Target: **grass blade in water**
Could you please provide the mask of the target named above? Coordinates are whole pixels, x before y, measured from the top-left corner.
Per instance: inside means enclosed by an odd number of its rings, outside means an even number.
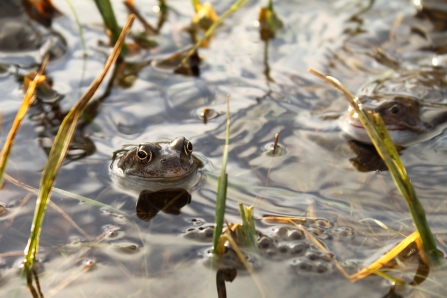
[[[227,94],[227,111],[226,134],[226,139],[224,148],[223,153],[222,163],[221,174],[218,180],[217,198],[216,203],[215,223],[215,227],[213,237],[213,253],[217,255],[217,250],[218,246],[219,238],[222,233],[225,213],[226,196],[227,186],[227,177],[226,168],[228,157],[228,153],[230,133],[230,126],[231,120],[229,106],[229,97]]]
[[[43,74],[44,71],[49,58],[49,56],[46,56],[38,73],[35,77],[30,83],[20,108],[14,120],[12,127],[9,132],[2,151],[0,157],[0,187],[3,183],[3,177],[6,167],[6,166],[13,143],[15,136],[22,121],[30,105],[34,102],[35,98],[35,91],[39,83],[45,81],[45,77]]]
[[[87,50],[83,33],[83,29],[78,17],[77,13],[73,6],[71,2],[71,0],[66,0],[66,2],[72,12],[76,22],[78,29],[80,39],[82,48],[83,50],[83,56],[86,57],[87,57]]]
[[[256,238],[256,232],[254,220],[254,211],[253,206],[247,207],[244,208],[244,205],[240,202],[239,201],[238,205],[241,218],[243,223],[244,239],[239,239],[240,242],[245,244],[249,246],[252,250],[259,254],[258,249]]]
[[[309,69],[310,72],[326,82],[330,84],[343,93],[357,113],[370,138],[377,151],[386,164],[397,187],[405,199],[409,208],[414,223],[420,235],[426,255],[427,255],[431,264],[438,265],[442,263],[434,239],[427,221],[425,212],[414,190],[405,168],[400,159],[399,155],[393,142],[380,115],[376,113],[372,114],[366,114],[361,107],[359,100],[336,79],[325,75],[313,69]]]
[[[110,30],[111,34],[111,38],[112,44],[116,43],[120,35],[121,30],[118,24],[111,4],[109,0],[94,0],[97,7],[99,11],[108,30]],[[121,52],[121,56],[125,55],[127,51],[127,49],[124,43],[123,44],[123,48]]]
[[[119,56],[122,45],[126,35],[129,31],[134,19],[132,14],[128,19],[118,40],[104,68],[82,97],[70,111],[62,123],[60,127],[49,155],[48,160],[43,171],[41,179],[39,193],[38,197],[29,239],[25,251],[24,270],[28,274],[33,265],[38,249],[39,237],[42,223],[48,201],[51,193],[52,187],[65,156],[74,133],[78,119],[83,110],[98,88],[111,66],[115,63]]]

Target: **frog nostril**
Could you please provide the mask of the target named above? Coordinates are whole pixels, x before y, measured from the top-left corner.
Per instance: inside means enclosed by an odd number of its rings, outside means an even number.
[[[161,159],[160,162],[162,163],[166,162],[166,159]]]

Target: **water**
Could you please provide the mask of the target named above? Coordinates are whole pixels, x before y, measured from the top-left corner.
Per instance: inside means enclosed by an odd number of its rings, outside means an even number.
[[[414,18],[415,7],[404,1],[376,1],[372,9],[358,17],[363,23],[347,21],[367,3],[340,0],[329,3],[324,1],[277,2],[274,7],[286,26],[268,45],[269,82],[265,72],[264,45],[254,24],[263,1],[250,2],[226,21],[217,31],[209,49],[199,50],[203,59],[200,78],[186,77],[146,66],[139,73],[133,85],[126,89],[115,87],[96,112],[93,123],[81,125],[69,158],[61,169],[55,186],[62,190],[96,200],[119,210],[89,205],[54,191],[51,200],[63,212],[49,205],[42,229],[39,258],[40,286],[45,297],[85,296],[150,297],[216,297],[216,272],[209,267],[210,231],[214,218],[215,197],[225,136],[225,96],[230,93],[232,122],[228,168],[229,181],[226,220],[239,224],[238,203],[254,204],[257,229],[271,246],[261,249],[261,259],[250,259],[256,275],[250,276],[239,264],[236,280],[226,284],[228,297],[239,297],[242,291],[247,297],[277,297],[281,296],[382,297],[393,290],[390,282],[374,275],[355,283],[348,282],[332,264],[292,227],[260,220],[264,215],[313,217],[321,219],[305,225],[331,252],[351,273],[386,251],[402,238],[378,225],[373,219],[406,236],[414,231],[406,204],[395,187],[388,172],[377,172],[375,162],[370,170],[356,171],[356,152],[362,150],[339,130],[336,120],[323,120],[322,116],[338,114],[347,109],[346,99],[306,71],[310,66],[339,78],[351,91],[361,94],[368,90],[366,83],[382,78],[389,80],[433,64],[434,57],[440,67],[445,67],[444,54],[419,49],[428,42],[413,31],[421,27],[435,37],[444,34],[431,29],[429,21]],[[107,37],[93,25],[102,22],[92,1],[73,1],[82,23],[89,57],[84,62],[76,24],[64,0],[54,2],[65,14],[52,25],[66,40],[68,53],[48,65],[47,74],[54,80],[54,89],[65,96],[57,105],[42,104],[31,109],[31,113],[47,112],[46,123],[27,116],[16,138],[6,174],[37,189],[47,157],[45,151],[59,122],[55,115],[66,112],[83,93],[102,67],[106,57],[97,44]],[[205,163],[202,183],[171,209],[158,212],[149,222],[138,218],[138,195],[115,189],[108,174],[112,153],[126,144],[170,140],[185,135],[194,145],[194,150]],[[424,208],[440,249],[446,251],[445,207],[446,135],[442,127],[429,137],[404,149],[401,156]],[[36,196],[27,197],[28,190],[8,182],[2,191],[0,201],[7,206],[7,213],[0,215],[0,296],[31,296],[18,267],[28,238]],[[168,1],[173,8],[158,38],[159,47],[132,60],[168,55],[189,44],[188,35],[180,30],[189,24],[193,9],[183,1]],[[0,80],[3,96],[0,107],[4,114],[1,141],[5,139],[24,93],[13,75],[6,74]],[[423,87],[417,80],[408,82],[405,91],[433,102],[444,102],[445,85],[442,78]],[[433,270],[418,291],[410,288],[396,289],[396,293],[405,297],[428,290],[445,296],[445,270]],[[397,71],[380,64],[370,54],[378,46],[400,63]],[[150,23],[157,23],[152,8],[157,2],[135,1]],[[265,150],[273,140],[276,132],[284,154],[273,159]],[[204,124],[199,115],[206,108],[214,109],[217,114]],[[126,13],[120,2],[115,2],[118,22],[124,24]],[[214,2],[218,15],[230,7],[231,2]],[[398,83],[393,82],[380,89],[389,92],[401,91]],[[410,282],[417,269],[408,269],[405,278]],[[359,28],[367,31],[363,34],[349,34]],[[237,265],[229,251],[228,264]],[[105,90],[105,83],[96,94],[98,98]]]

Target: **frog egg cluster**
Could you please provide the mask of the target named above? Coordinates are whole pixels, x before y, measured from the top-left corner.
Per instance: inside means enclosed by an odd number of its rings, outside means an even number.
[[[333,264],[329,261],[325,260],[324,258],[320,260],[318,256],[313,254],[309,254],[309,256],[302,257],[295,259],[293,259],[290,265],[293,270],[298,274],[307,275],[317,275],[322,274],[329,273],[333,271]]]
[[[322,252],[313,245],[302,230],[288,226],[278,226],[271,229],[268,236],[258,232],[257,237],[257,242],[260,255],[265,258],[274,261],[287,261],[292,269],[298,274],[311,275],[328,273],[333,271],[333,265],[331,261],[335,256]],[[335,239],[352,239],[354,236],[354,230],[350,227],[336,226],[335,228],[329,220],[321,218],[322,219],[306,219],[302,226],[313,236],[319,240],[328,241]],[[194,226],[188,228],[184,233],[184,237],[197,241],[211,243],[214,231],[214,226],[206,223],[200,219],[192,219],[190,223]],[[227,248],[222,260],[224,265],[232,264],[233,267],[240,263],[232,248]],[[249,259],[249,255],[245,256]]]
[[[214,231],[214,226],[212,225],[205,225],[204,221],[200,219],[193,219],[192,218],[191,223],[197,227],[192,227],[188,228],[185,232],[184,237],[198,241],[203,242],[212,242],[213,235]]]
[[[307,240],[305,234],[302,230],[292,227],[280,226],[278,227],[272,227],[270,235],[260,235],[258,242],[259,252],[265,257],[271,260],[277,261],[290,260],[290,266],[296,273],[306,275],[323,274],[328,273],[333,271],[333,266],[331,259],[335,256],[319,251],[308,238]],[[320,219],[306,219],[302,226],[313,236],[317,239],[324,241],[352,239],[354,236],[354,230],[350,227],[339,226],[335,227],[329,220],[322,218]]]
[[[217,259],[219,265],[220,263],[221,268],[235,268],[240,273],[245,272],[246,268],[242,263],[236,253],[234,249],[230,247],[225,247],[224,254]],[[247,253],[242,251],[246,264],[253,270],[258,270],[262,267],[259,261],[253,254]],[[206,261],[204,262],[205,266],[209,267],[211,263],[211,259],[213,258],[212,249],[210,249],[205,252],[204,256]]]
[[[273,233],[269,236],[264,235],[258,239],[258,245],[261,255],[262,255],[271,260],[279,261],[291,259],[290,264],[291,267],[296,273],[310,275],[327,273],[333,271],[333,266],[331,262],[332,255],[321,252],[316,248],[312,244],[305,236],[304,232],[298,229],[285,227],[273,228]],[[308,231],[318,238],[327,238],[328,235],[325,230],[314,227],[307,227]]]

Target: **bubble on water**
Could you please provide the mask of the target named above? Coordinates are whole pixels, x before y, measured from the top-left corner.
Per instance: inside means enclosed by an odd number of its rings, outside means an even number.
[[[305,254],[309,246],[307,243],[298,243],[296,244],[292,244],[290,248],[290,254],[293,256],[297,256]]]
[[[200,226],[198,225],[202,225],[206,222],[203,219],[199,218],[194,218],[190,219],[190,221],[193,225]]]
[[[206,226],[201,226],[197,228],[193,227],[187,229],[184,234],[184,237],[190,239],[203,242],[211,242],[213,237],[214,231],[214,227],[213,225],[210,225]]]
[[[286,244],[280,244],[277,249],[280,254],[285,255],[289,252],[289,246]]]
[[[271,238],[267,237],[263,237],[258,241],[258,245],[259,249],[264,250],[268,249],[274,246],[274,242]]]
[[[304,233],[300,230],[296,230],[294,229],[289,231],[288,236],[289,240],[300,240],[305,239]]]
[[[291,264],[292,268],[298,273],[310,273],[312,272],[314,268],[314,264],[312,262],[305,258],[300,258],[298,259],[294,259]]]
[[[277,228],[273,228],[273,237],[280,240],[288,240],[288,231],[289,229],[285,227],[275,227]]]
[[[331,271],[332,267],[332,265],[330,263],[318,262],[315,267],[315,269],[316,273],[321,274],[327,273]]]
[[[318,227],[325,228],[329,228],[333,225],[332,224],[328,219],[324,219],[324,218],[322,219],[317,219],[315,222],[315,223]]]
[[[333,230],[333,233],[338,236],[346,238],[353,238],[354,236],[354,232],[353,228],[349,227],[344,227],[340,226],[342,227],[338,227]]]
[[[318,228],[308,228],[307,230],[316,237],[320,239],[325,239],[329,238],[329,236],[324,229]]]
[[[311,247],[314,249],[309,250],[305,255],[309,260],[316,261],[331,262],[331,260],[334,257],[332,253],[326,253],[316,250],[316,248],[315,247]]]
[[[213,226],[209,226],[205,228],[202,232],[202,234],[203,234],[205,238],[210,238],[210,240],[213,236],[214,232],[214,228]]]
[[[272,258],[276,256],[277,252],[276,247],[275,248],[269,249],[267,250],[265,255],[270,258]]]
[[[293,270],[298,274],[311,275],[316,275],[325,274],[333,271],[333,267],[332,263],[318,260],[319,261],[312,260],[306,257],[302,257],[292,260],[292,261],[290,265]]]

